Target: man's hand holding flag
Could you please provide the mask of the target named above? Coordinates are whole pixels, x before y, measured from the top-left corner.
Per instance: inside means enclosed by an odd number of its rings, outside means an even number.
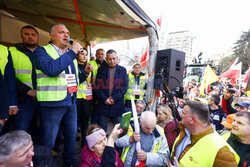
[[[133,96],[131,96],[131,98],[132,111],[134,122],[135,132],[140,134],[140,130],[138,118],[137,114],[136,109],[135,103],[133,99]],[[137,161],[135,165],[135,167],[145,167],[145,162],[143,161],[140,162],[137,158]],[[141,152],[142,151],[141,149],[141,145],[139,140],[137,143],[136,141],[136,148],[137,154]]]

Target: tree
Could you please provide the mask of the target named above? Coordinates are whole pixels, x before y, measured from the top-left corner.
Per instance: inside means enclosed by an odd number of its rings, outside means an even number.
[[[223,71],[227,69],[224,68],[227,68],[233,60],[235,60],[238,56],[239,58],[238,62],[242,62],[242,72],[244,72],[249,69],[250,61],[250,30],[249,28],[248,32],[243,32],[240,37],[240,39],[235,42],[235,46],[233,48],[233,55],[222,59],[221,64],[223,68]]]
[[[235,47],[233,49],[235,50],[233,50],[235,57],[239,57],[239,62],[242,62],[242,72],[246,72],[244,71],[248,70],[250,62],[250,30],[249,28],[248,32],[243,32],[243,34],[241,35],[239,40],[235,43]]]

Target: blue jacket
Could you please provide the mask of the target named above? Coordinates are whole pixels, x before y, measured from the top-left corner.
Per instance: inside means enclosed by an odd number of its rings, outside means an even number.
[[[12,58],[10,54],[10,53],[9,51],[8,58],[8,63],[6,64],[5,71],[4,79],[6,83],[8,89],[8,93],[10,98],[9,101],[10,99],[10,106],[17,106],[17,98],[16,83],[14,70],[13,65]]]
[[[73,61],[77,56],[74,51],[70,50],[67,52],[63,54],[58,58],[54,60],[47,54],[46,50],[42,47],[38,47],[38,48],[34,50],[34,57],[35,67],[40,70],[42,71],[47,75],[53,77],[58,75],[63,71],[65,71],[66,74],[69,74],[68,66],[70,65],[71,66],[72,74],[76,74],[76,72]],[[44,107],[63,107],[72,105],[72,101],[74,103],[76,100],[76,94],[75,92],[72,98],[70,94],[67,94],[66,98],[65,99],[61,101],[49,102],[40,102],[40,105]]]
[[[114,79],[114,86],[113,91],[111,96],[114,100],[114,104],[112,105],[106,105],[105,102],[109,97],[108,81],[109,79],[109,67],[107,66],[101,66],[98,70],[96,79],[96,83],[93,87],[96,91],[98,102],[98,106],[100,113],[100,115],[104,116],[113,117],[121,116],[124,112],[124,96],[127,90],[128,86],[128,81],[127,72],[125,68],[118,65],[117,64]]]
[[[223,121],[223,118],[226,119],[227,115],[220,106],[217,107],[220,107],[216,110],[211,110],[209,107],[210,113],[210,118],[212,121],[213,125],[215,125],[216,130],[221,130],[225,127],[220,123]]]
[[[9,106],[17,106],[17,101],[16,86],[15,77],[12,60],[9,50],[8,53],[8,58],[7,56],[8,61],[5,67],[5,72],[4,76],[3,76],[0,70],[0,96],[0,119],[3,119],[8,118],[8,114]]]

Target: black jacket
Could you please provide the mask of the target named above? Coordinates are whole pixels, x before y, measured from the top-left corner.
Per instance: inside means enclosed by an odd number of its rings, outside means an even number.
[[[235,151],[240,157],[240,161],[238,165],[238,167],[249,167],[250,165],[250,144],[244,144],[240,142],[239,141],[235,135],[231,133],[230,137],[227,140],[228,143]]]

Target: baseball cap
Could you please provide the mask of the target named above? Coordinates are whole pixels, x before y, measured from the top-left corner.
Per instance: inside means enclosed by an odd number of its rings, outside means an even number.
[[[240,106],[244,107],[249,108],[250,104],[250,103],[246,102],[240,102],[234,105],[236,106]]]
[[[232,122],[233,124],[235,114],[229,114],[226,118],[226,120],[220,123],[222,124],[222,125],[231,130],[232,128]]]

